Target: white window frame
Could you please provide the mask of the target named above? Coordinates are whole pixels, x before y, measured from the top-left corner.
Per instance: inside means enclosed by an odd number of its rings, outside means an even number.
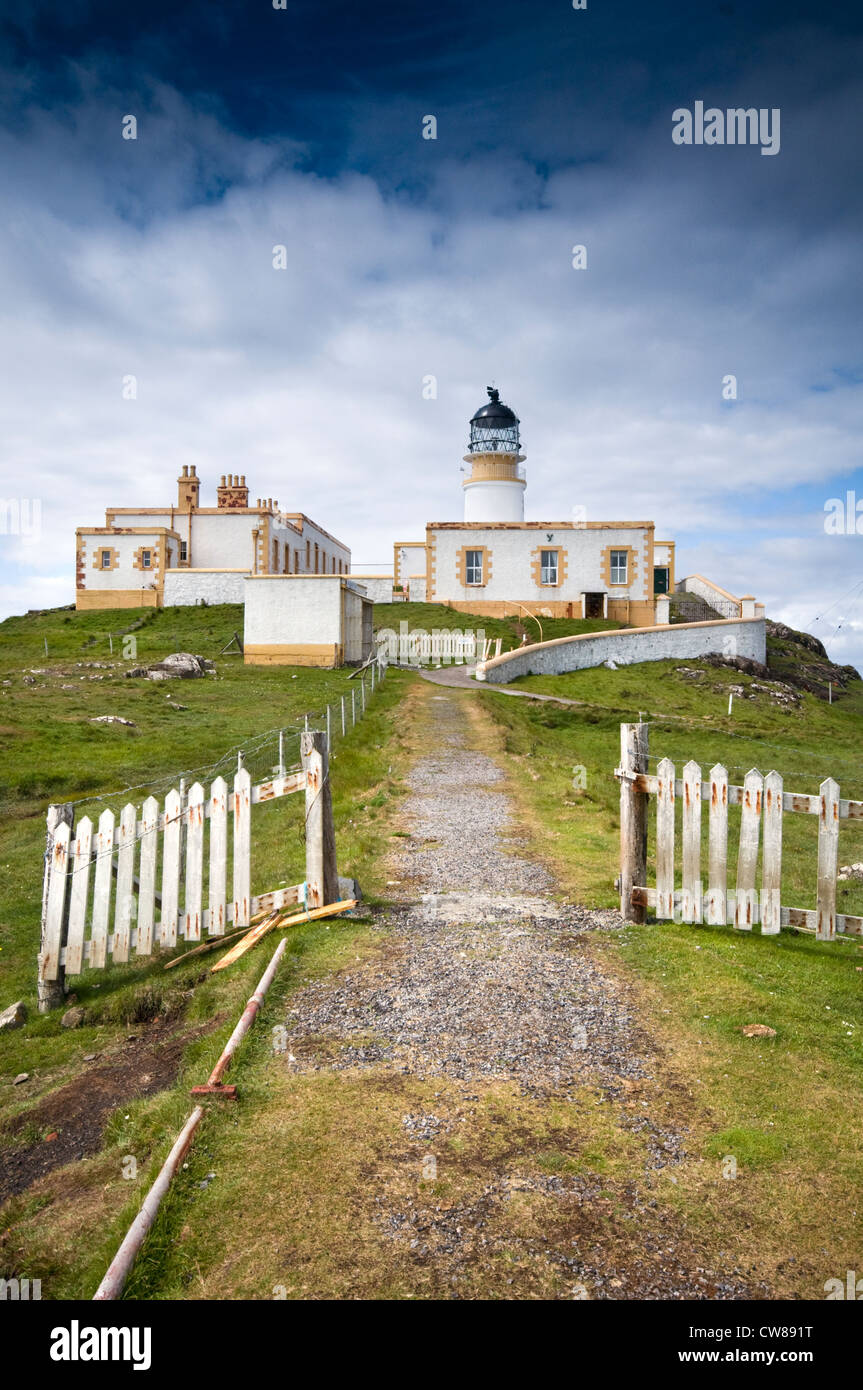
[[[152,568],[152,549],[147,549],[142,547],[141,552],[140,565],[141,569],[145,569]]]
[[[557,587],[560,561],[559,551],[555,549],[540,549],[540,578],[541,586]],[[546,556],[554,556],[552,564],[547,563]],[[553,578],[549,577],[553,572]]]
[[[482,548],[465,550],[465,583],[469,586],[482,586],[484,579],[484,552]],[[471,561],[473,556],[478,557],[478,564]],[[470,577],[478,573],[479,577]]]
[[[104,570],[110,569],[112,566],[112,553],[110,549],[102,549],[100,552],[100,568]]]
[[[609,559],[609,576],[611,585],[620,586],[627,586],[629,582],[629,553],[627,549],[617,549],[611,548]],[[624,577],[620,578],[621,566],[616,561],[616,557],[623,557],[622,573]]]

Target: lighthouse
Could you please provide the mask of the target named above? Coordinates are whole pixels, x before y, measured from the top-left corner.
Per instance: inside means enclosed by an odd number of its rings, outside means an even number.
[[[464,523],[524,523],[524,493],[526,482],[522,465],[526,456],[520,452],[519,420],[511,408],[502,402],[497,388],[487,387],[489,401],[475,413],[470,422],[470,442],[464,460],[471,468],[464,483]]]

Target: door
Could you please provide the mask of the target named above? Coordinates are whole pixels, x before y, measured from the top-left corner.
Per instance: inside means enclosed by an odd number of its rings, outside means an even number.
[[[585,618],[602,618],[604,606],[604,595],[601,591],[600,592],[585,593],[584,600],[584,614]]]

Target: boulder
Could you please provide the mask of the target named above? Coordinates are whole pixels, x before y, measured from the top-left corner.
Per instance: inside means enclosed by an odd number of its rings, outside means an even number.
[[[0,1014],[0,1033],[23,1026],[28,1016],[28,1011],[22,1000],[11,1005]]]
[[[62,1017],[61,1022],[61,1027],[73,1029],[79,1027],[84,1023],[85,1013],[84,1007],[77,1006],[67,1010]]]
[[[362,893],[357,879],[340,875],[338,875],[338,883],[339,899],[342,900],[354,899],[358,902],[362,901]]]
[[[152,680],[183,679],[201,678],[215,670],[214,663],[197,655],[183,652],[171,654],[162,660],[147,667],[137,667],[126,672],[126,677],[145,677]]]

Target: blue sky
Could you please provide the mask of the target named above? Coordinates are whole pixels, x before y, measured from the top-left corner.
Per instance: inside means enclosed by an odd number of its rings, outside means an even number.
[[[0,232],[3,495],[40,503],[41,537],[0,535],[0,613],[72,601],[74,525],[98,522],[106,505],[156,505],[171,498],[181,465],[195,462],[209,502],[221,472],[245,472],[252,492],[310,514],[351,545],[357,563],[389,561],[392,540],[422,535],[426,520],[457,519],[468,418],[493,380],[523,419],[530,519],[564,519],[580,504],[592,519],[649,518],[678,545],[679,573],[702,572],[735,592],[755,592],[773,616],[816,632],[836,658],[863,666],[863,534],[826,534],[824,503],[852,491],[863,501],[861,299],[863,12],[851,5],[736,3],[540,3],[411,4],[244,3],[43,5],[37,0],[0,21],[0,150],[5,206]],[[781,109],[781,152],[765,158],[756,147],[674,145],[672,110],[705,105]],[[137,116],[138,140],[121,139],[122,117]],[[571,247],[587,246],[587,269],[572,270]],[[275,244],[287,246],[288,270],[271,268]],[[122,400],[122,378],[137,376],[138,398]],[[725,375],[737,376],[737,400],[721,398]],[[422,140],[422,119],[435,115],[438,139]],[[425,376],[437,377],[437,399],[422,399]]]

